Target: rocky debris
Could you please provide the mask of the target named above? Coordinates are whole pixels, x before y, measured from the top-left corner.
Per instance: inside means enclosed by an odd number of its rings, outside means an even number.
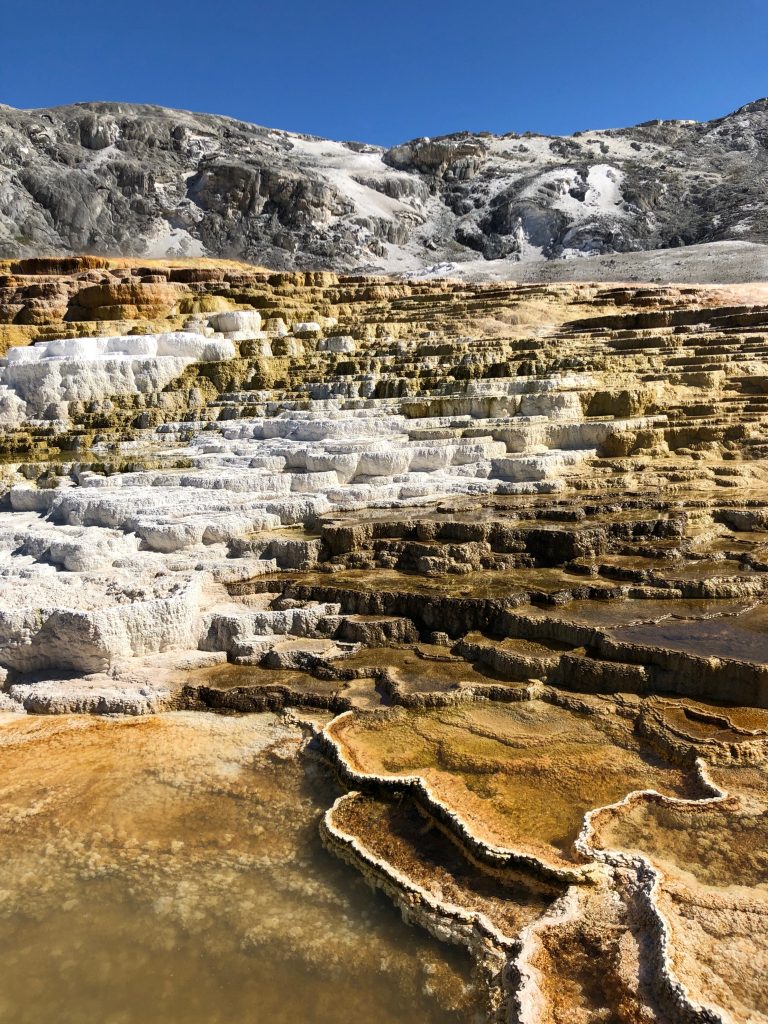
[[[706,248],[727,241],[739,246],[744,265],[763,255],[748,248],[768,242],[765,203],[768,100],[758,100],[727,116],[707,122],[661,121],[620,129],[579,132],[570,137],[462,132],[444,137],[415,139],[390,148],[331,141],[257,126],[223,117],[124,103],[86,103],[41,110],[0,109],[0,255],[13,258],[82,251],[141,257],[232,256],[266,266],[440,274],[446,266],[498,276],[494,263],[541,268],[554,261],[558,273],[581,276],[584,260],[598,260],[588,277],[617,277],[600,259],[630,256],[620,264],[642,275],[645,264],[631,255],[663,251],[666,268],[682,263],[687,246],[706,247],[694,260],[701,271],[717,281],[716,250]],[[160,307],[171,299],[164,282],[151,282],[153,306]],[[105,296],[97,288],[87,299],[99,308]],[[118,304],[132,305],[136,295],[124,290]]]

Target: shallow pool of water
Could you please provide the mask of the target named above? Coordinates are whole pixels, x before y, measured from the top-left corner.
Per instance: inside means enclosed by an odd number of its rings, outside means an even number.
[[[574,859],[573,844],[588,809],[610,804],[636,789],[654,788],[669,794],[688,794],[693,780],[686,771],[668,763],[640,743],[624,723],[601,716],[581,714],[537,700],[508,704],[483,703],[420,711],[393,708],[389,712],[332,723],[327,730],[351,765],[361,773],[422,777],[438,800],[460,815],[474,833],[492,844],[524,850],[557,865]]]
[[[672,619],[653,624],[633,625],[615,632],[618,639],[633,643],[671,649],[698,656],[726,658],[761,663],[768,661],[768,611],[763,605],[742,615],[700,620]]]
[[[320,846],[317,819],[337,793],[321,767],[296,756],[301,737],[271,714],[238,717],[186,712],[141,719],[45,718],[6,717],[0,724],[0,853],[4,866],[0,884],[0,1019],[6,1024],[310,1024],[444,1024],[474,1020],[478,1006],[464,955],[405,925],[385,897],[373,894],[358,876]]]

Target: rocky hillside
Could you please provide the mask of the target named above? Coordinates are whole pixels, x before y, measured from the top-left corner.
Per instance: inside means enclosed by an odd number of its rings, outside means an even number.
[[[569,137],[481,133],[417,139],[389,149],[352,142],[337,142],[260,127],[223,117],[129,104],[95,103],[27,111],[0,106],[0,257],[76,252],[157,257],[171,255],[231,257],[278,267],[419,273],[473,269],[481,276],[502,261],[523,264],[601,256],[595,276],[612,276],[604,256],[702,245],[710,256],[712,243],[741,243],[748,267],[758,244],[768,243],[768,100],[760,100],[711,122],[657,121],[625,129],[581,132]]]

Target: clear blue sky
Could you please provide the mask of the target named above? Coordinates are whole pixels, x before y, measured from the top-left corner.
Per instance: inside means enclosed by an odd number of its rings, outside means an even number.
[[[113,0],[0,0],[0,101],[21,108],[93,100],[145,102],[228,115],[266,125],[332,137],[390,144],[416,136],[462,130],[568,132],[591,127],[617,127],[657,117],[709,119],[768,93],[768,0],[530,0],[356,0],[148,0],[126,4]]]

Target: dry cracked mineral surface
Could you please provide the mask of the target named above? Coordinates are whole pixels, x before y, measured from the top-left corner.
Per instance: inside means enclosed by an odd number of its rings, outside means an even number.
[[[476,284],[271,271],[225,261],[67,258],[0,263],[0,667],[0,957],[0,1019],[11,1024],[242,1024],[246,1021],[327,1024],[767,1024],[768,998],[768,285]]]

